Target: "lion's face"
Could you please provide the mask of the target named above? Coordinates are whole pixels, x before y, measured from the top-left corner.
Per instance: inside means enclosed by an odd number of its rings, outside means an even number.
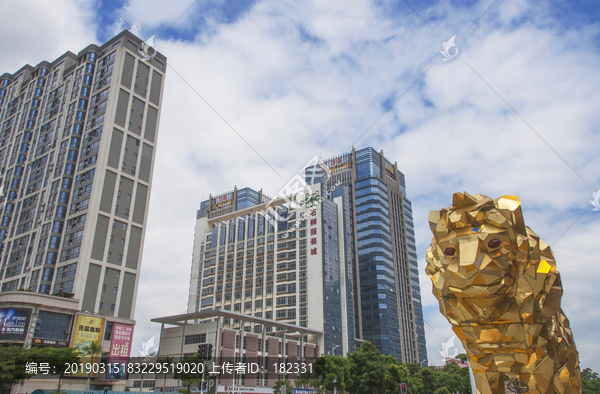
[[[481,297],[505,294],[511,291],[517,272],[516,266],[521,259],[522,254],[528,252],[527,237],[519,233],[520,227],[511,221],[515,218],[497,205],[499,203],[481,195],[471,196],[466,195],[474,200],[467,203],[455,202],[452,207],[430,213],[430,223],[434,235],[431,246],[427,251],[426,259],[429,264],[427,272],[433,281],[439,296],[444,297],[449,294],[454,294],[459,297]]]

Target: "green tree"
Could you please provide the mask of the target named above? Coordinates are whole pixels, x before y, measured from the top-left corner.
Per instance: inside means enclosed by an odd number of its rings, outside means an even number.
[[[282,380],[280,380],[276,381],[274,387],[273,385],[274,393],[275,394],[280,394],[282,386],[285,385],[286,387],[285,394],[293,394],[293,390],[292,385],[290,381],[286,379]]]
[[[421,377],[423,384],[423,389],[422,394],[430,394],[434,392],[437,388],[437,376],[438,372],[432,367],[427,367],[422,369],[421,373]]]
[[[176,365],[175,368],[176,373],[174,375],[174,379],[181,379],[182,383],[187,389],[187,394],[191,393],[190,392],[190,387],[195,386],[199,386],[202,378],[202,368],[200,367],[201,363],[196,356],[192,356],[194,357],[189,357],[183,360]]]
[[[435,394],[451,394],[449,390],[445,387],[443,387],[439,388],[439,389],[435,391]]]
[[[341,356],[324,355],[324,356],[317,358],[313,364],[312,372],[306,372],[300,375],[295,381],[296,387],[313,388],[318,394],[327,392],[328,393],[336,389],[338,393],[346,392],[351,379],[350,380],[349,360]]]
[[[460,354],[455,357],[455,358],[459,360],[464,363],[468,362],[468,356],[465,354]]]
[[[68,364],[79,363],[80,358],[78,349],[68,347],[66,348],[59,348],[47,347],[41,349],[40,356],[43,357],[44,361],[48,363],[53,374],[58,374],[57,394],[61,392],[61,382],[62,376],[69,366]]]
[[[408,394],[423,394],[424,386],[422,377],[421,373],[423,369],[420,364],[416,363],[408,363],[403,365],[408,369],[408,375],[403,383],[407,383],[407,390]]]
[[[89,357],[89,361],[86,360],[86,364],[90,364],[91,367],[95,363],[94,359],[96,355],[100,355],[100,357],[103,353],[103,351],[102,346],[95,342],[91,342],[91,343],[86,349],[86,354],[83,356]],[[90,368],[88,372],[87,380],[86,385],[86,391],[89,390],[90,384],[90,379],[92,371],[93,368]]]
[[[596,394],[600,393],[600,379],[597,373],[593,372],[590,368],[586,368],[581,372],[582,382],[582,394]]]
[[[401,380],[408,376],[408,368],[400,366],[396,359],[390,356],[382,356],[378,350],[372,343],[367,341],[363,344],[354,352],[348,355],[351,380],[348,386],[348,392],[354,394],[397,394]]]
[[[173,363],[174,359],[172,356],[166,356],[159,358],[158,363],[163,364],[163,363],[168,365],[169,366]],[[167,369],[166,368],[167,372],[166,371],[164,375],[163,388],[163,392],[166,387],[166,383],[168,372],[168,367]]]
[[[39,354],[39,349],[25,349],[20,346],[22,345],[10,345],[6,347],[0,347],[0,389],[7,385],[13,385],[21,383],[27,380],[35,375],[35,373],[27,372],[25,365],[31,362],[36,362],[39,360],[35,357]]]
[[[450,392],[455,393],[457,392],[464,393],[470,392],[470,380],[468,368],[462,368],[456,362],[452,362],[445,365],[437,375],[437,388],[446,387]]]

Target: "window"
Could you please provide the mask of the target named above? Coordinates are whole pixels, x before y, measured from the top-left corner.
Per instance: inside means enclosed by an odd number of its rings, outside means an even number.
[[[113,289],[113,293],[116,294],[117,294],[117,287],[114,287]]]
[[[193,335],[186,335],[185,338],[185,344],[192,344],[205,343],[206,341],[206,334],[197,334]]]
[[[111,304],[110,309],[112,311],[114,311],[115,305],[116,304]]]

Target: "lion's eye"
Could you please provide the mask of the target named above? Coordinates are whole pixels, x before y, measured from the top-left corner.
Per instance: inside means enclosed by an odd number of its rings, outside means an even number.
[[[444,254],[449,256],[454,255],[456,251],[455,248],[449,247],[447,247],[446,249],[445,247]]]
[[[491,248],[496,248],[500,246],[501,242],[501,240],[496,238],[489,241],[488,246]]]

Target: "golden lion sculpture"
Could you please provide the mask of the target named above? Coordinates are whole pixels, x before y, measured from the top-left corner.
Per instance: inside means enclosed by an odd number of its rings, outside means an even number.
[[[551,249],[529,228],[525,226],[518,196],[506,196],[493,200],[486,196],[455,193],[451,207],[430,212],[429,223],[434,236],[426,255],[427,265],[426,272],[433,283],[433,293],[439,301],[441,312],[453,326],[454,331],[466,349],[477,387],[477,394],[505,394],[505,375],[511,380],[519,380],[526,383],[531,394],[544,393],[577,394],[581,393],[581,378],[578,355],[568,320],[560,307],[563,289]]]

